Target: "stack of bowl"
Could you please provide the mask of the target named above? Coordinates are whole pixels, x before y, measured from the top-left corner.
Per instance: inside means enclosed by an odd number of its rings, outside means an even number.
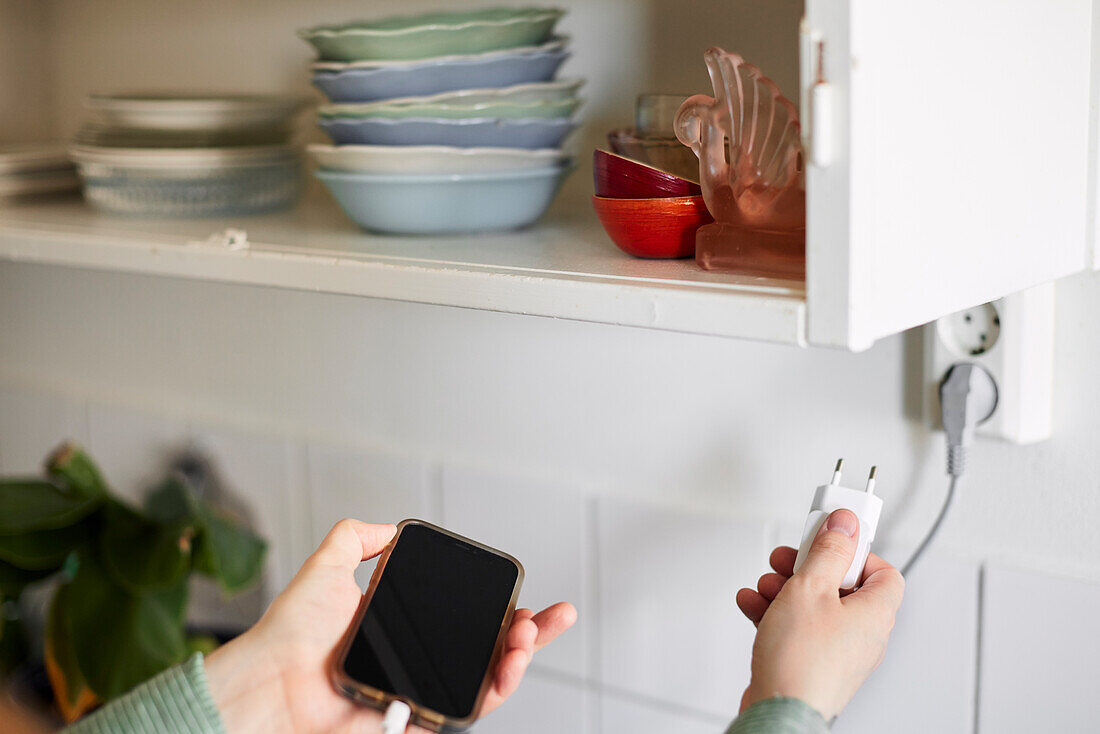
[[[554,81],[558,69],[567,57],[566,39],[551,34],[563,11],[537,8],[496,8],[477,11],[435,13],[309,29],[299,32],[318,52],[313,81],[332,103],[319,108],[320,125],[336,144],[308,146],[320,169],[317,174],[351,218],[365,229],[408,234],[445,233],[509,229],[530,225],[543,214],[573,166],[561,143],[574,128],[580,80]]]
[[[279,95],[210,95],[145,93],[114,95],[92,95],[87,102],[92,117],[79,131],[70,152],[83,179],[85,199],[107,211],[136,215],[193,217],[256,213],[290,206],[300,190],[300,163],[298,149],[292,144],[294,115],[306,104],[303,98]]]
[[[595,191],[593,203],[598,217],[613,242],[626,253],[641,258],[687,258],[695,255],[695,236],[698,228],[713,221],[704,202],[698,181],[699,167],[693,151],[677,141],[673,128],[673,119],[685,97],[676,95],[644,94],[638,97],[635,114],[636,128],[613,130],[608,136],[611,151],[595,150],[593,163]]]
[[[649,258],[680,258],[693,257],[695,253],[695,234],[699,227],[713,221],[704,202],[698,183],[646,164],[599,148],[594,153],[593,163],[595,191],[593,203],[597,216],[612,241],[625,252],[636,257]]]

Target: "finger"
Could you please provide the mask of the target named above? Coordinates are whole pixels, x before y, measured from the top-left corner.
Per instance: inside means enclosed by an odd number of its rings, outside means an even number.
[[[493,677],[493,682],[484,700],[480,714],[482,717],[495,709],[510,695],[516,690],[532,657],[534,638],[537,633],[537,627],[530,617],[520,615],[518,622],[515,616],[506,639],[505,650],[497,664]],[[530,613],[530,610],[516,610],[517,616],[522,612]]]
[[[520,683],[531,659],[531,655],[529,651],[521,649],[512,649],[503,654],[497,667],[497,671],[494,677],[493,692],[497,700],[493,702],[495,707],[515,691]]]
[[[857,547],[859,530],[858,518],[850,510],[835,510],[824,521],[811,546],[801,567],[795,575],[822,581],[821,588],[839,589],[846,573],[851,564]]]
[[[797,556],[797,550],[787,546],[781,546],[773,550],[769,560],[771,567],[778,573],[784,576],[789,577],[793,575],[794,564]]]
[[[878,605],[881,611],[894,615],[900,606],[904,594],[905,580],[897,569],[876,555],[870,554],[865,568],[863,584],[850,597],[845,598],[845,603],[857,605],[871,603]]]
[[[536,624],[529,618],[514,618],[505,638],[505,650],[521,649],[533,654],[535,641],[539,630]]]
[[[869,553],[864,568],[864,577],[866,577],[878,570],[886,568],[894,568],[892,565],[880,557],[873,553]]]
[[[768,609],[770,602],[759,593],[751,589],[743,588],[737,592],[736,599],[737,605],[742,612],[754,625],[758,625]]]
[[[377,525],[369,524],[353,519],[345,519],[338,522],[328,533],[312,557],[317,562],[355,570],[362,561],[372,558],[379,554],[396,534],[396,528],[393,524]]]
[[[777,573],[769,573],[761,576],[758,582],[757,587],[760,594],[769,601],[774,601],[787,579],[788,578]]]
[[[534,613],[531,609],[525,608],[517,608],[514,613],[514,618],[530,619],[534,617]]]
[[[567,602],[559,602],[541,611],[533,616],[532,620],[538,628],[538,632],[534,646],[534,650],[539,650],[568,629],[576,622],[577,612],[573,605]]]

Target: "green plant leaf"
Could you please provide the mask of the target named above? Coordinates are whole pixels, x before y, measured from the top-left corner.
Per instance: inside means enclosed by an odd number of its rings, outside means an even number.
[[[66,527],[78,522],[96,509],[103,499],[96,497],[88,497],[64,487],[60,487],[45,481],[31,480],[0,481],[0,535],[23,534],[31,531]]]
[[[119,502],[110,501],[105,505],[103,527],[100,543],[104,565],[116,581],[134,593],[176,586],[189,570],[191,556],[191,544],[195,531],[191,526],[169,525],[151,521]]]
[[[262,569],[266,548],[264,540],[247,528],[237,524],[221,513],[202,505],[199,525],[201,532],[196,541],[195,554],[196,567],[202,572],[216,579],[225,592],[232,594],[247,588],[256,582]]]
[[[81,692],[89,687],[77,663],[73,642],[69,600],[71,592],[69,585],[61,585],[56,592],[50,608],[45,631],[48,663],[55,665],[62,678],[63,683],[55,693],[64,698],[69,707],[75,707],[81,696]]]
[[[87,538],[87,523],[82,522],[68,527],[33,531],[12,535],[0,535],[0,559],[20,568],[30,570],[59,569],[69,554]]]
[[[33,570],[22,569],[4,561],[0,561],[0,596],[8,598],[15,598],[19,596],[27,585],[40,581],[53,574],[56,569]]]
[[[194,525],[195,535],[193,558],[196,569],[217,580],[226,593],[236,593],[255,583],[261,572],[267,545],[262,538],[204,502],[198,500],[188,486],[178,478],[170,477],[149,495],[146,501],[146,510],[149,515],[164,522],[186,522]]]
[[[82,496],[89,499],[104,499],[111,493],[98,468],[87,454],[78,445],[66,442],[56,449],[47,460],[46,470],[49,475]]]
[[[187,653],[183,630],[184,614],[187,598],[187,581],[185,576],[174,586],[166,589],[134,594],[114,581],[93,554],[85,554],[66,597],[76,661],[91,689],[103,700],[110,700],[185,658]]]
[[[29,654],[29,642],[23,622],[20,618],[6,619],[0,609],[0,662],[0,678],[9,674],[26,662]]]
[[[147,516],[162,523],[175,524],[192,524],[195,520],[198,513],[197,501],[185,483],[176,477],[168,477],[147,495],[145,502],[145,512]]]

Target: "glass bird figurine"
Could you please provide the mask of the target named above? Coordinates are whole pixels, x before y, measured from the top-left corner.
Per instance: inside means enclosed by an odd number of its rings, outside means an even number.
[[[750,275],[789,279],[805,279],[805,190],[798,114],[794,105],[781,94],[779,88],[756,67],[745,62],[739,55],[710,47],[704,57],[716,96],[696,95],[687,99],[676,113],[675,130],[678,140],[693,150],[698,158],[703,197],[715,222],[700,228],[696,236],[696,260],[703,269],[731,271]]]

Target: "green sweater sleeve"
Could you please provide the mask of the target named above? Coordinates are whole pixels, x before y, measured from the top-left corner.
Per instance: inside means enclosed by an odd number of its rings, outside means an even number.
[[[222,721],[208,689],[202,655],[197,653],[181,665],[168,669],[64,730],[63,734],[145,734],[155,732],[159,734],[226,734]]]
[[[208,689],[202,655],[197,653],[187,661],[158,675],[64,730],[63,734],[145,734],[153,731],[159,734],[226,734],[222,721]],[[828,734],[829,727],[818,712],[796,698],[775,698],[756,702],[731,724],[726,734]]]
[[[830,728],[820,713],[799,699],[791,698],[772,698],[758,701],[746,709],[729,727],[726,734],[827,734]]]

